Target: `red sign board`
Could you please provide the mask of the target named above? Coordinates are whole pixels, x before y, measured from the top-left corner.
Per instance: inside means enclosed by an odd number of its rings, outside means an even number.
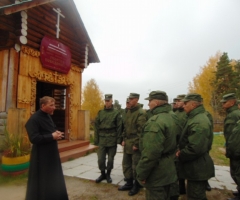
[[[67,74],[69,71],[71,67],[71,53],[69,48],[63,44],[56,40],[46,36],[42,39],[41,43],[40,52],[40,56],[43,67],[56,71]]]

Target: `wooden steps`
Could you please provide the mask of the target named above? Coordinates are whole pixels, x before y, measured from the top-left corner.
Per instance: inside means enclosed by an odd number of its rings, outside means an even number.
[[[91,145],[89,141],[83,140],[79,140],[68,142],[70,141],[63,140],[58,142],[58,147],[60,155],[61,162],[64,162],[81,157],[87,155],[87,154],[92,152],[98,148],[97,146]]]

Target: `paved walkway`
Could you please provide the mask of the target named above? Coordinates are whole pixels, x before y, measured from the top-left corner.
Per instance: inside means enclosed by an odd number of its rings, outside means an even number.
[[[92,153],[88,155],[62,164],[63,170],[64,175],[68,176],[77,177],[90,180],[94,180],[98,177],[100,176],[100,172],[98,168],[97,159],[97,153]],[[225,189],[225,188],[229,190],[236,190],[236,185],[230,176],[229,167],[223,166],[216,166],[215,164],[215,177],[209,180],[209,182],[212,188]],[[117,153],[115,157],[114,165],[114,169],[112,171],[111,175],[113,182],[111,183],[117,185],[121,185],[125,184],[124,179],[123,181],[122,164],[122,156],[123,158],[122,148],[119,144],[118,146]],[[102,181],[106,183],[106,180]]]

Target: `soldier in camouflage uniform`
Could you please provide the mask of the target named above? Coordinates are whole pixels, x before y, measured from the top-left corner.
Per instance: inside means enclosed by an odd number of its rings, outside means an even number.
[[[209,120],[210,121],[212,130],[215,128],[214,127],[213,118],[211,114],[211,113],[206,110],[205,109],[205,113]],[[206,189],[207,191],[211,191],[211,187],[208,181],[207,182]],[[203,104],[203,98],[202,100],[202,106]],[[213,131],[212,132],[212,134],[214,134]]]
[[[176,104],[177,109],[175,113],[177,115],[182,128],[182,130],[187,120],[187,115],[183,108],[184,102],[180,101],[187,95],[183,94],[180,94],[175,98]],[[186,194],[185,181],[185,179],[179,179],[179,193],[182,194]],[[178,166],[177,167],[177,172],[178,170]],[[178,165],[178,161],[177,164]]]
[[[126,114],[127,112],[130,107],[129,100],[129,98],[127,98],[126,101],[126,105],[125,109],[121,109],[121,114],[123,122],[123,124],[126,116]]]
[[[174,98],[172,104],[171,102],[172,107],[172,111],[175,112],[176,112],[178,108],[177,107],[176,100],[177,102],[176,98]]]
[[[177,145],[182,131],[183,128],[181,122],[176,114],[177,110],[174,113],[171,107],[168,103],[165,103],[166,107],[169,107],[169,113],[172,117],[175,123],[176,127],[174,132],[175,134]],[[178,200],[179,194],[179,182],[177,179],[175,182],[170,185],[170,200]],[[178,157],[177,159],[174,152],[173,159],[174,157],[174,161],[177,172],[178,172],[178,167],[177,169],[178,161]],[[174,99],[176,103],[176,109],[177,107],[177,98]],[[175,153],[177,150],[177,146],[176,145]],[[165,101],[168,102],[168,101],[169,100]],[[167,97],[167,94],[166,95]]]
[[[143,127],[146,122],[147,118],[145,113],[138,102],[139,98],[139,94],[135,93],[130,93],[129,100],[130,108],[127,113],[126,116],[124,123],[123,139],[122,146],[124,146],[124,151],[122,165],[123,169],[123,173],[126,179],[127,179],[127,183],[117,189],[120,191],[130,190],[128,194],[131,196],[137,194],[139,190],[140,185],[136,179],[136,166],[140,158],[139,143],[139,139],[142,132]],[[135,180],[133,185],[133,179]]]
[[[231,200],[239,200],[240,198],[240,192],[239,194],[240,189],[239,184],[240,184],[239,179],[240,170],[239,165],[240,164],[239,157],[235,157],[236,152],[234,150],[238,150],[239,142],[238,145],[234,147],[231,143],[232,143],[235,136],[231,137],[232,133],[233,134],[233,130],[237,123],[240,119],[240,111],[237,106],[237,101],[236,97],[234,93],[230,93],[223,96],[222,101],[221,99],[223,109],[225,109],[227,113],[227,115],[224,121],[224,134],[226,142],[226,155],[230,160],[230,172],[231,176],[237,185],[238,186],[237,188],[238,192],[233,192],[233,194],[237,197],[228,199]]]
[[[98,151],[98,164],[99,168],[101,171],[101,175],[96,179],[96,183],[98,183],[105,179],[106,179],[108,183],[111,183],[112,181],[110,174],[111,174],[111,170],[113,169],[114,159],[115,153],[116,155],[117,144],[121,144],[122,140],[122,120],[121,115],[119,111],[113,109],[112,100],[112,94],[106,94],[105,97],[105,104],[104,109],[99,111],[95,121],[95,123],[94,144],[99,146]],[[106,155],[108,155],[107,167],[106,165]],[[105,171],[107,168],[107,174]]]
[[[179,119],[182,126],[183,128],[187,120],[187,115],[183,108],[184,102],[180,101],[187,95],[183,94],[180,94],[175,98],[176,102],[176,106],[177,108],[176,112],[175,112]]]
[[[126,116],[126,114],[129,108],[130,108],[129,99],[128,97],[126,100],[126,108],[125,109],[121,109],[121,113],[122,117],[123,126],[122,130],[124,130],[124,124]],[[127,179],[125,176],[124,181],[127,181]]]
[[[239,120],[236,125],[232,132],[228,138],[228,140],[226,143],[226,156],[231,159],[230,160],[231,174],[231,175],[237,185],[238,192],[239,190],[240,190],[240,144],[240,120]],[[237,191],[236,193],[233,193],[237,196],[234,198],[230,198],[230,200],[240,200],[240,199],[239,195]]]
[[[176,169],[174,162],[174,156],[176,148],[176,133],[178,132],[178,128],[174,119],[170,112],[170,106],[167,102],[167,96],[165,92],[161,91],[152,91],[149,95],[149,97],[145,99],[149,101],[149,107],[151,111],[152,115],[145,125],[141,138],[140,142],[141,158],[136,168],[138,181],[146,188],[146,200],[166,200],[170,198],[170,185],[174,183],[177,179]]]
[[[188,116],[188,119],[184,127],[179,143],[179,149],[176,154],[179,159],[179,178],[187,179],[187,200],[206,200],[206,188],[207,180],[214,176],[214,165],[212,160],[209,155],[209,151],[211,147],[213,139],[211,124],[206,114],[201,102],[202,100],[201,95],[193,93],[187,95],[182,100],[184,103],[184,109]]]

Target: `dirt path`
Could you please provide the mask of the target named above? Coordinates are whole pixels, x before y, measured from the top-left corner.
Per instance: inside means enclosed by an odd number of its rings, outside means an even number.
[[[66,184],[69,197],[69,200],[127,200],[125,199],[132,200],[145,200],[145,190],[142,188],[138,194],[132,197],[128,196],[128,191],[123,192],[119,192],[116,185],[108,184],[104,183],[98,184],[92,181],[77,178],[69,177],[65,177]],[[26,178],[20,182],[3,185],[0,186],[0,193],[1,199],[8,200],[24,200],[26,188]],[[215,189],[210,192],[207,192],[208,200],[227,200],[225,199],[231,196],[231,192],[227,190],[217,190]],[[181,196],[180,200],[186,200],[185,196]]]

